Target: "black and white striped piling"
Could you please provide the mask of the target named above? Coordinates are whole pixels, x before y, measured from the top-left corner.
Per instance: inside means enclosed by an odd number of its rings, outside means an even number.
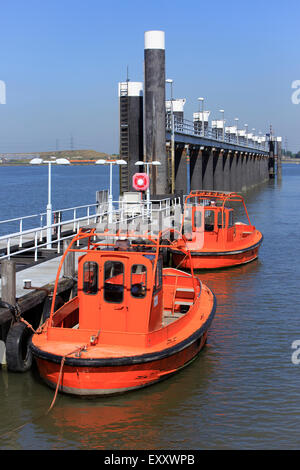
[[[162,164],[158,167],[149,168],[152,170],[151,187],[152,194],[164,194],[168,193],[167,181],[168,181],[166,149],[165,102],[165,35],[163,31],[147,31],[144,36],[145,40],[144,51],[144,139],[145,157],[146,161],[158,161]]]

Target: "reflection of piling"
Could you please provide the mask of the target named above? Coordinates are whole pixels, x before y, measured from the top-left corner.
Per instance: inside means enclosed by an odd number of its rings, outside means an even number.
[[[152,174],[151,181],[153,194],[164,194],[168,192],[167,181],[167,170],[165,116],[165,37],[163,31],[146,31],[145,36],[144,63],[144,117],[145,157],[147,161],[159,160],[161,164],[157,172],[157,167],[151,167]]]

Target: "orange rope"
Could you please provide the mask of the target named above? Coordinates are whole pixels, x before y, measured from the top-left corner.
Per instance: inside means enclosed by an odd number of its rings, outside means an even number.
[[[55,403],[57,396],[59,387],[61,380],[63,369],[64,364],[66,357],[77,352],[79,352],[87,348],[87,345],[85,345],[79,347],[63,356],[61,362],[58,380],[56,386],[54,397],[49,408],[46,413],[46,416],[51,411]]]

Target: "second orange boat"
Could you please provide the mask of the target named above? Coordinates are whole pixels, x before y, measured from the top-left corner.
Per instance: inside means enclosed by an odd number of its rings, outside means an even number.
[[[263,240],[263,236],[250,221],[243,197],[239,194],[232,192],[202,191],[193,191],[186,197],[180,235],[171,245],[171,249],[174,265],[181,268],[191,269],[191,262],[194,269],[210,269],[230,267],[250,262],[257,258],[259,248]],[[234,222],[235,214],[234,208],[225,206],[231,203],[239,203],[245,211],[246,223]],[[187,249],[191,256],[187,256]]]

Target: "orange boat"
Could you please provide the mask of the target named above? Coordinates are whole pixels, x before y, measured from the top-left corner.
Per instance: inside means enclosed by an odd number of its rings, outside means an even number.
[[[257,258],[259,248],[263,239],[262,234],[251,224],[243,197],[239,194],[232,192],[202,191],[192,191],[185,199],[184,212],[180,231],[181,235],[171,244],[171,251],[174,265],[181,268],[190,269],[210,269],[230,267],[250,262]],[[234,222],[235,208],[225,206],[230,204],[239,203],[245,213],[248,223]],[[190,255],[187,257],[187,250]]]
[[[214,294],[194,275],[172,268],[163,268],[161,250],[167,246],[160,244],[162,233],[155,239],[149,236],[141,241],[127,234],[125,240],[120,239],[120,234],[103,233],[99,234],[94,229],[80,229],[63,255],[57,274],[50,315],[39,332],[33,335],[31,345],[32,353],[36,360],[40,375],[48,385],[66,393],[85,396],[114,394],[141,388],[159,381],[178,371],[191,362],[205,345],[209,327],[215,314],[216,302]],[[70,252],[82,253],[78,259],[78,294],[54,312],[55,299],[58,281],[64,260]]]

